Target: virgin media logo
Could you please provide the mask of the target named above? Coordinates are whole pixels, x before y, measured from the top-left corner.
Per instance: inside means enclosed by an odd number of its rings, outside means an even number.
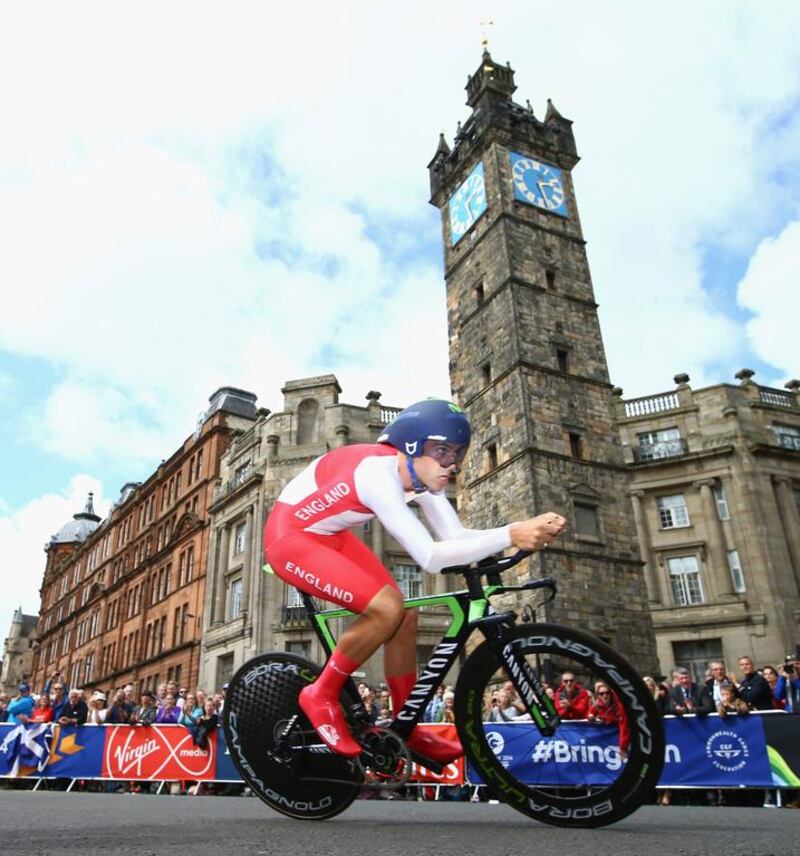
[[[153,779],[184,778],[201,779],[212,776],[215,768],[216,734],[209,739],[208,749],[204,750],[194,745],[190,732],[184,726],[153,726],[145,727],[113,726],[107,730],[104,758],[104,774],[112,778],[127,779]]]

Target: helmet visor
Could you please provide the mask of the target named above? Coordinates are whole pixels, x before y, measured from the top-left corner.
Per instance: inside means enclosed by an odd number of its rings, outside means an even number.
[[[454,465],[460,465],[466,453],[467,449],[465,445],[449,443],[441,440],[427,440],[423,446],[423,455],[433,458],[441,467],[448,467]]]

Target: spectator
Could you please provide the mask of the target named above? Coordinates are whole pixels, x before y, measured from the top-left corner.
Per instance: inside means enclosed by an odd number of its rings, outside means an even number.
[[[54,672],[51,679],[45,687],[45,693],[50,693],[53,710],[54,721],[58,720],[64,707],[68,701],[68,696],[69,688],[60,677],[60,672]]]
[[[181,714],[181,708],[177,706],[175,696],[168,692],[164,704],[158,708],[156,715],[155,722],[159,724],[177,724]]]
[[[53,710],[49,695],[43,691],[39,696],[36,705],[30,717],[29,722],[46,723],[53,721]]]
[[[675,682],[669,693],[670,707],[670,712],[678,717],[687,714],[708,715],[713,709],[713,702],[708,695],[703,695],[701,687],[692,680],[692,676],[686,668],[680,667],[674,670],[673,675]]]
[[[166,700],[167,688],[167,683],[165,682],[160,684],[157,689],[155,698],[154,700],[157,707],[163,706]]]
[[[375,724],[381,727],[387,727],[391,724],[392,720],[392,716],[390,710],[385,706],[380,709],[378,717]]]
[[[366,709],[368,718],[373,725],[377,720],[379,712],[379,709],[375,701],[375,691],[369,688],[362,699]]]
[[[28,723],[35,707],[34,701],[30,694],[30,686],[25,682],[18,684],[18,695],[9,702],[7,710],[8,714],[7,723],[15,725]]]
[[[71,689],[69,693],[67,702],[61,710],[58,720],[58,723],[63,726],[81,726],[86,722],[88,714],[88,707],[82,696],[82,691],[78,689]]]
[[[223,709],[224,703],[224,697],[222,693],[218,691],[214,694],[213,699],[215,712],[221,714]]]
[[[104,724],[108,712],[106,706],[106,695],[98,690],[93,693],[88,703],[88,713],[86,723],[88,725],[100,725]]]
[[[204,707],[206,696],[205,692],[201,689],[196,690],[196,703],[199,708],[204,709]]]
[[[773,709],[784,710],[786,706],[786,699],[777,699],[775,692],[779,676],[777,671],[771,665],[765,665],[758,670],[765,679],[770,687],[773,697]]]
[[[454,693],[448,690],[443,693],[443,706],[439,712],[437,722],[451,724],[455,724],[454,706]]]
[[[710,676],[701,692],[704,708],[710,704],[712,710],[716,710],[721,702],[721,688],[727,683],[736,692],[732,681],[726,672],[724,664],[720,661],[710,661],[709,666]]]
[[[224,708],[227,691],[229,687],[229,683],[227,682],[222,685],[220,694],[221,696],[221,700],[219,705],[217,709],[218,714],[222,714]]]
[[[430,723],[437,722],[439,714],[444,705],[443,699],[444,689],[443,685],[439,685],[436,689],[433,697],[426,707],[424,714],[423,721]]]
[[[526,710],[522,701],[519,697],[512,681],[509,680],[504,683],[502,687],[504,689],[508,692],[512,700],[512,704],[514,705],[520,714],[526,714]],[[548,695],[555,701],[555,693],[552,689]],[[445,690],[453,690],[453,686],[448,686]]]
[[[179,688],[175,680],[168,680],[166,688],[166,694],[173,696],[175,706],[182,708],[183,700],[179,693]]]
[[[652,676],[645,676],[643,680],[653,698],[658,714],[663,716],[670,712],[670,704],[668,695],[669,691],[668,687],[663,683],[658,683]]]
[[[627,756],[629,741],[629,731],[626,714],[617,696],[613,693],[608,685],[603,682],[598,681],[595,685],[594,701],[590,707],[587,718],[592,722],[599,724],[617,725],[618,730],[620,751],[623,758]]]
[[[378,706],[379,710],[385,707],[391,712],[392,708],[392,704],[389,690],[381,690],[379,696],[376,701]]]
[[[6,722],[8,718],[8,708],[9,698],[6,693],[0,693],[0,723]]]
[[[527,714],[521,714],[519,709],[514,703],[514,697],[507,686],[503,685],[497,692],[492,694],[492,705],[489,720],[493,722],[504,722],[523,721],[527,718]]]
[[[751,710],[773,710],[773,695],[765,678],[757,672],[751,658],[743,655],[739,660],[739,667],[742,679],[736,688],[740,697],[747,703]]]
[[[212,699],[206,699],[203,714],[198,720],[196,731],[193,737],[194,743],[202,749],[207,749],[208,741],[208,737],[218,725],[219,719]]]
[[[721,718],[731,714],[740,715],[748,715],[750,711],[748,706],[744,700],[737,697],[736,690],[730,682],[726,681],[720,686],[720,701],[717,705],[716,709],[718,714]]]
[[[776,700],[783,703],[783,708],[789,713],[800,713],[800,657],[788,655],[782,668],[783,674],[777,677],[773,695]]]
[[[573,672],[563,672],[561,682],[555,694],[555,702],[556,710],[563,719],[569,720],[586,719],[591,703],[589,692],[577,682]]]
[[[132,706],[126,702],[126,694],[124,688],[116,691],[113,697],[111,706],[107,710],[105,721],[105,725],[114,724],[127,724],[133,712]]]
[[[156,721],[157,709],[154,703],[154,698],[153,693],[146,689],[141,692],[140,703],[134,710],[129,721],[131,725],[151,726]]]
[[[197,706],[196,697],[194,693],[189,692],[185,694],[184,702],[179,720],[179,724],[185,725],[191,730],[196,726],[199,719],[203,713],[203,709]]]

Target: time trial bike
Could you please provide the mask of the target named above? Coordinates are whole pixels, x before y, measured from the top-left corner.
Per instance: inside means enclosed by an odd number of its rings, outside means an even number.
[[[424,710],[476,630],[484,639],[465,658],[456,683],[454,705],[455,724],[469,765],[470,780],[484,783],[492,795],[530,817],[556,826],[593,827],[609,824],[629,815],[653,794],[665,759],[663,726],[652,697],[634,668],[608,645],[585,632],[557,624],[538,622],[530,603],[523,605],[521,619],[514,611],[496,611],[490,601],[505,592],[540,593],[549,601],[556,596],[556,583],[549,577],[504,585],[500,575],[530,554],[521,550],[513,556],[444,570],[465,577],[466,590],[406,599],[405,608],[444,606],[450,611],[450,623],[406,701],[386,728],[372,724],[352,678],[346,683],[340,699],[353,733],[364,751],[355,759],[338,755],[323,744],[298,705],[299,691],[319,675],[321,667],[305,657],[286,652],[267,652],[246,662],[230,680],[224,710],[224,726],[229,752],[241,776],[255,794],[274,809],[293,818],[315,820],[330,818],[347,809],[362,788],[397,788],[408,782],[413,762],[440,773],[443,765],[409,751],[404,739],[422,719]],[[592,688],[600,681],[610,689],[624,726],[569,720],[558,715],[552,688],[564,672],[572,672],[583,687]],[[324,651],[329,657],[335,646],[332,621],[352,615],[345,609],[318,610],[312,597],[302,593],[304,607]],[[507,725],[489,721],[493,692],[510,680],[525,712]]]

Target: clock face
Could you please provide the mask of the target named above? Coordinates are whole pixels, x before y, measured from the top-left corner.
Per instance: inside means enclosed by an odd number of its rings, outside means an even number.
[[[568,216],[565,191],[562,179],[562,171],[558,168],[511,151],[509,155],[515,199],[565,217]]]
[[[485,189],[483,163],[479,162],[449,200],[449,216],[451,232],[451,246],[455,245],[488,208]]]

